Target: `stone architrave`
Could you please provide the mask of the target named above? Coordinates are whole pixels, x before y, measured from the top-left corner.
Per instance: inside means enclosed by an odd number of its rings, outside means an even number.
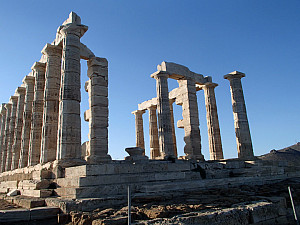
[[[25,97],[26,89],[25,87],[18,87],[17,90],[18,97],[18,101],[16,117],[15,128],[15,132],[13,144],[12,149],[12,155],[11,170],[17,169],[18,168],[20,153],[21,146],[21,142],[23,123],[24,101]]]
[[[37,62],[33,65],[32,69],[34,73],[35,81],[34,97],[32,109],[32,119],[30,139],[29,149],[28,156],[28,166],[33,166],[39,163],[40,161],[41,136],[42,132],[43,118],[44,97],[45,79],[45,71],[46,63]]]
[[[157,121],[157,117],[156,110],[157,106],[151,106],[148,108],[149,114],[149,130],[150,148],[150,159],[156,159],[160,157],[159,144],[158,132]]]
[[[184,130],[185,134],[184,139],[185,143],[184,152],[186,154],[184,158],[189,159],[204,160],[204,157],[201,152],[201,139],[199,125],[199,119],[197,99],[196,90],[196,84],[194,80],[187,78],[182,80],[178,80],[180,91],[181,89],[181,95],[180,95],[182,107],[182,114],[183,118],[182,123]]]
[[[0,117],[1,119],[0,136],[0,160],[2,159],[2,155],[3,147],[2,147],[5,136],[5,130],[6,114],[6,110],[4,102],[1,106],[0,115],[2,116]],[[1,167],[1,161],[0,163],[0,169]]]
[[[160,158],[163,159],[173,159],[175,158],[174,151],[174,147],[172,133],[171,115],[170,108],[169,98],[168,83],[168,77],[169,77],[168,73],[162,71],[158,71],[150,76],[156,79],[157,102],[158,121],[159,129],[159,136]]]
[[[201,87],[204,91],[206,110],[206,115],[208,131],[209,146],[210,156],[210,160],[219,160],[224,158],[223,155],[222,145],[218,117],[214,88],[219,85],[215,83],[208,82],[201,86]]]
[[[170,110],[171,118],[172,132],[172,136],[174,152],[175,157],[177,158],[177,151],[176,136],[175,132],[174,117],[173,108],[173,104],[175,100],[176,99],[170,99]]]
[[[144,137],[143,119],[143,117],[142,117],[145,112],[145,110],[137,110],[132,112],[135,116],[135,121],[136,139],[136,147],[137,147],[141,148],[145,150]]]
[[[56,160],[57,140],[58,119],[59,107],[59,96],[61,77],[61,65],[62,47],[49,44],[46,45],[41,52],[46,56],[47,60],[46,65],[45,80],[44,103],[43,122],[41,144],[41,150],[40,163],[44,163]]]
[[[22,133],[21,137],[22,137],[20,156],[19,163],[18,167],[21,168],[26,167],[28,164],[28,156],[30,137],[31,130],[32,116],[32,108],[34,96],[34,90],[35,78],[32,76],[27,76],[23,79],[23,83],[25,84],[26,89],[25,102],[24,106],[23,123]]]
[[[85,88],[89,95],[89,105],[90,109],[85,112],[85,120],[89,122],[89,154],[85,157],[86,161],[90,164],[94,164],[111,161],[111,157],[108,153],[108,61],[104,58],[94,57],[87,60],[88,69],[88,73],[89,81],[86,82]]]
[[[7,143],[7,154],[6,158],[5,171],[7,171],[11,170],[12,156],[12,147],[14,139],[15,131],[16,116],[17,110],[18,100],[18,96],[11,96],[10,101],[12,104],[11,113],[11,117],[9,127],[9,133]]]
[[[6,103],[5,106],[6,111],[5,124],[4,137],[3,135],[2,141],[1,152],[2,150],[1,159],[1,172],[4,172],[5,170],[7,154],[7,150],[10,128],[11,111],[12,105],[11,103]]]
[[[230,85],[232,104],[234,120],[235,129],[237,145],[238,153],[238,158],[243,159],[253,159],[254,157],[253,149],[248,121],[245,102],[243,92],[241,81],[241,78],[246,76],[244,75],[246,74],[236,71],[228,74],[223,77],[230,81]]]
[[[80,17],[75,14],[76,13],[71,12],[68,19],[63,25],[59,27],[58,32],[62,37],[63,48],[62,53],[62,59],[61,82],[59,102],[59,113],[58,132],[57,153],[56,158],[59,164],[64,167],[80,164],[84,162],[81,158],[81,127],[80,108],[81,96],[80,89],[81,85],[80,78],[80,39],[88,29],[88,27],[81,24]]]

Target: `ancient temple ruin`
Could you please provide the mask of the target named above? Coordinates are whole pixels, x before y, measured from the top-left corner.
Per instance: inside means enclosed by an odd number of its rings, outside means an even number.
[[[47,43],[43,49],[41,59],[33,64],[31,72],[23,78],[22,83],[16,90],[6,103],[0,105],[0,192],[5,193],[16,189],[20,195],[43,198],[46,205],[59,207],[64,213],[73,210],[92,210],[99,206],[103,207],[124,203],[127,193],[127,187],[130,187],[135,196],[149,196],[159,194],[170,194],[174,197],[186,191],[200,190],[213,188],[272,183],[291,177],[300,177],[299,170],[285,162],[272,162],[260,160],[254,156],[241,81],[245,74],[235,71],[224,76],[230,83],[234,121],[238,153],[238,159],[224,160],[220,131],[216,99],[214,88],[219,85],[214,83],[211,77],[190,71],[187,67],[172,62],[162,62],[150,76],[156,80],[156,96],[138,105],[138,109],[134,111],[136,132],[136,146],[125,150],[130,154],[123,160],[112,160],[108,150],[108,60],[97,56],[79,40],[89,28],[82,24],[79,16],[71,12],[68,19],[58,28],[55,39],[51,44]],[[81,130],[80,109],[81,95],[80,88],[81,82],[80,59],[86,60],[88,68],[85,89],[89,97],[89,108],[84,114],[84,118],[89,124],[89,141],[81,144]],[[204,92],[209,142],[210,160],[205,161],[201,151],[201,141],[197,95],[202,89]],[[145,155],[143,113],[149,111],[150,158]],[[175,122],[178,128],[184,128],[185,155],[180,158],[177,154]],[[173,110],[174,103],[182,107],[182,120],[174,121]],[[168,78],[177,80],[179,87],[169,91],[168,86]]]

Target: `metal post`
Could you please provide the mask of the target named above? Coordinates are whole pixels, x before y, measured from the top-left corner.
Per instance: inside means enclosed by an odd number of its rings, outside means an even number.
[[[292,195],[291,190],[289,185],[288,188],[288,189],[291,201],[293,211],[296,223],[298,224],[296,225],[299,225],[298,218],[297,220],[297,215],[294,204]]]
[[[130,186],[128,186],[128,225],[131,225],[131,193]]]

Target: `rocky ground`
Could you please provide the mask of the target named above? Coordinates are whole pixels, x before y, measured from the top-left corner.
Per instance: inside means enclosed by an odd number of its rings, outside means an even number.
[[[192,212],[203,212],[235,207],[242,203],[245,204],[249,204],[262,200],[269,201],[269,197],[285,197],[288,207],[291,208],[287,186],[291,186],[296,205],[300,205],[300,179],[291,179],[286,181],[270,185],[256,186],[251,187],[247,186],[240,186],[239,188],[221,189],[215,189],[207,191],[200,191],[187,193],[180,197],[172,198],[172,196],[167,197],[159,196],[155,196],[147,198],[134,198],[132,204],[132,217],[133,223],[138,223],[138,221],[145,221],[160,218],[168,218]],[[127,224],[127,207],[117,208],[112,207],[104,210],[96,210],[92,212],[80,213],[71,212],[68,225],[75,224],[86,225],[90,224],[97,225],[117,225]],[[293,224],[293,217],[290,224]]]
[[[9,202],[2,199],[0,199],[0,210],[8,210],[12,209],[21,208],[21,207],[15,204]]]

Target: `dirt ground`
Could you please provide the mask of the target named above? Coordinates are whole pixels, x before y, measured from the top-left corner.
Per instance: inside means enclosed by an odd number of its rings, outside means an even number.
[[[17,205],[2,199],[0,199],[0,210],[8,210],[12,209],[21,208],[21,207]]]

